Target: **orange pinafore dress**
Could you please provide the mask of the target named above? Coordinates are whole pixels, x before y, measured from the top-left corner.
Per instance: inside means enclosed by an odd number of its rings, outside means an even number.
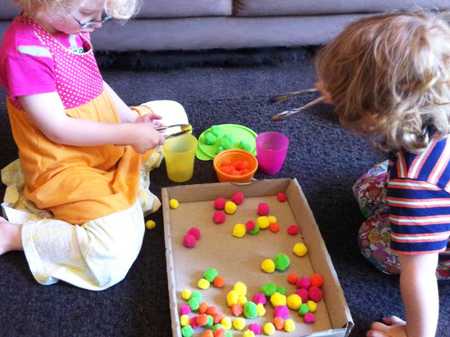
[[[7,101],[7,107],[14,139],[17,145],[24,178],[23,195],[39,209],[50,211],[54,218],[66,221],[73,224],[81,224],[131,207],[136,201],[139,191],[140,172],[143,156],[137,153],[129,146],[108,145],[85,147],[63,145],[52,142],[29,121],[17,102]],[[103,87],[103,80],[100,74],[88,36],[83,34],[84,52],[79,54],[66,47],[39,25],[24,17],[19,20],[29,20],[37,37],[50,51],[54,61],[54,69],[57,91],[64,105],[66,114],[71,117],[105,123],[120,123],[120,119],[111,99]],[[52,107],[47,107],[46,113],[52,114]]]

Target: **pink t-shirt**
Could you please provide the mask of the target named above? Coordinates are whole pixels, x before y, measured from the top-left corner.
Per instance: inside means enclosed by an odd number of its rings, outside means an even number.
[[[16,101],[17,97],[50,92],[58,92],[66,109],[72,108],[85,103],[99,95],[102,90],[103,82],[94,57],[88,34],[68,35],[63,33],[49,34],[41,27],[28,18],[19,16],[11,24],[4,35],[0,47],[0,85],[5,88],[8,96],[16,106],[20,104]]]

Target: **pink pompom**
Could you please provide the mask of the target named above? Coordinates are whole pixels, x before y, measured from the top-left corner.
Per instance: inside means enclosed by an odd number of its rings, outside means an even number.
[[[317,303],[318,302],[320,302],[323,296],[322,293],[321,289],[313,286],[308,289],[308,295],[310,299]]]
[[[252,298],[252,301],[256,304],[261,304],[265,305],[267,302],[267,300],[264,294],[262,293],[255,293]]]
[[[260,216],[265,216],[269,215],[270,211],[269,205],[266,203],[259,203],[257,210],[257,214]]]
[[[222,211],[215,211],[213,217],[213,222],[216,224],[223,224],[225,222],[226,218],[226,216],[224,212]]]
[[[198,325],[197,321],[196,316],[194,316],[190,318],[190,326],[194,329],[198,327]]]
[[[306,313],[303,317],[304,323],[307,324],[311,324],[315,323],[315,315],[312,313]]]
[[[219,197],[215,199],[214,204],[214,208],[217,210],[223,210],[225,206],[226,200],[225,198]]]
[[[187,234],[194,236],[196,240],[200,240],[201,236],[201,232],[199,228],[197,227],[191,227],[191,229],[190,227],[186,233]]]
[[[184,303],[180,306],[180,310],[179,311],[180,315],[187,315],[191,313],[191,309],[190,306]]]
[[[278,192],[277,195],[277,200],[280,202],[285,202],[287,201],[287,197],[285,193],[283,192]]]
[[[298,294],[301,298],[303,303],[306,303],[309,299],[308,290],[304,288],[299,288],[296,290],[297,296]]]
[[[298,288],[302,288],[307,289],[311,286],[311,282],[310,278],[305,276],[305,277],[298,278],[296,285]]]
[[[248,329],[252,331],[255,335],[259,335],[262,334],[262,326],[259,324],[255,323],[251,323],[250,325],[249,323]]]
[[[239,205],[243,203],[244,199],[244,193],[239,191],[234,193],[233,194],[231,198],[232,201],[237,205]]]
[[[246,229],[248,233],[249,232],[252,231],[255,227],[256,225],[254,221],[250,220],[248,221],[247,221],[245,225],[246,225]]]
[[[187,248],[193,248],[195,247],[197,242],[196,238],[192,235],[190,234],[186,234],[183,239],[183,245]]]
[[[287,306],[276,306],[274,309],[274,317],[280,317],[284,319],[288,319],[289,317],[289,310]]]
[[[300,231],[300,229],[298,225],[296,224],[292,224],[294,225],[290,225],[287,229],[287,232],[288,234],[293,236],[297,235]]]

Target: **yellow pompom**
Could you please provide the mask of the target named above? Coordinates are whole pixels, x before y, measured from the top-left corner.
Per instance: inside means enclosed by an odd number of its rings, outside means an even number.
[[[243,282],[239,281],[234,284],[233,289],[235,291],[240,295],[247,295],[247,285]]]
[[[263,330],[264,334],[269,336],[274,334],[276,329],[272,322],[268,322],[263,325]]]
[[[243,334],[243,337],[255,337],[255,333],[254,332],[250,330],[246,330]]]
[[[276,292],[271,296],[270,300],[272,304],[274,307],[279,306],[285,306],[287,301],[286,298],[286,296],[280,293]]]
[[[238,304],[239,299],[239,295],[240,296],[238,292],[234,290],[232,290],[228,292],[227,297],[227,305],[230,307],[235,304]]]
[[[296,327],[294,320],[290,319],[286,319],[284,323],[284,330],[287,332],[291,332],[295,331]]]
[[[298,310],[300,307],[302,303],[302,300],[300,296],[296,294],[292,294],[287,297],[287,304],[290,309],[294,310]]]
[[[198,288],[205,290],[209,288],[210,288],[210,282],[207,280],[203,278],[201,278],[198,282],[197,284]]]
[[[220,323],[225,330],[230,330],[232,326],[232,322],[230,318],[228,317],[224,317],[221,321]]]
[[[271,259],[264,259],[261,264],[261,268],[264,272],[269,273],[273,273],[275,270],[275,264],[273,260]]]
[[[180,318],[180,325],[183,327],[189,324],[190,322],[189,316],[187,315],[181,315]]]
[[[224,210],[227,214],[231,215],[235,213],[237,209],[237,205],[232,201],[227,201],[225,204]]]
[[[146,228],[150,230],[155,228],[156,226],[156,222],[152,220],[148,220],[145,224]]]
[[[277,218],[274,216],[268,216],[269,225],[270,224],[277,223]]]
[[[179,205],[180,205],[178,200],[174,199],[170,199],[169,201],[169,205],[171,209],[175,209],[179,207]]]
[[[248,302],[247,297],[244,295],[239,295],[238,304],[242,305],[243,307],[244,305],[244,304]]]
[[[246,322],[244,318],[240,317],[233,319],[232,325],[235,330],[241,331],[245,328],[246,324]]]
[[[258,218],[257,216],[256,222],[260,229],[266,229],[270,226],[269,219],[267,216],[259,216]]]
[[[246,232],[246,226],[243,224],[235,224],[233,228],[232,234],[234,237],[241,238],[245,236]]]
[[[181,295],[182,299],[186,301],[188,301],[191,297],[192,293],[191,290],[187,289],[183,289],[185,290],[182,290]]]
[[[315,302],[311,300],[310,300],[306,302],[308,303],[307,304],[309,308],[309,311],[313,313],[317,311],[317,306],[319,305]]]
[[[301,257],[306,255],[308,251],[308,250],[307,246],[303,243],[299,242],[301,243],[296,243],[293,248],[293,253],[296,255]]]
[[[266,310],[263,304],[262,303],[258,303],[256,307],[257,315],[260,317],[264,316],[266,314]]]

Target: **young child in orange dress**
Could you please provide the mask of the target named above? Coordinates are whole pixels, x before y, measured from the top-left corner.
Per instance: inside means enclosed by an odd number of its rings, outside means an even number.
[[[14,250],[23,250],[33,276],[39,283],[47,285],[61,280],[86,289],[97,290],[105,289],[121,281],[137,257],[142,244],[145,226],[143,213],[160,208],[159,200],[150,193],[148,172],[160,155],[158,149],[165,139],[154,127],[159,121],[169,119],[188,122],[182,105],[173,101],[155,101],[130,109],[101,77],[94,55],[89,34],[111,18],[127,19],[137,12],[139,3],[135,0],[17,0],[23,11],[12,23],[4,35],[0,51],[0,82],[7,92],[7,108],[13,136],[19,152],[19,160],[2,170],[2,180],[8,186],[2,207],[6,218],[0,218],[0,254]]]
[[[406,322],[395,316],[385,318],[383,322],[374,322],[367,337],[435,337],[439,313],[439,300],[437,278],[450,278],[450,253],[449,249],[450,215],[450,29],[447,23],[434,14],[415,12],[388,14],[364,18],[351,24],[337,37],[321,50],[317,58],[318,86],[327,102],[332,103],[342,125],[370,137],[384,149],[390,152],[392,158],[386,166],[378,166],[355,185],[356,195],[366,197],[359,200],[368,219],[361,228],[359,242],[364,255],[379,269],[387,273],[400,273],[400,287],[406,315]]]

